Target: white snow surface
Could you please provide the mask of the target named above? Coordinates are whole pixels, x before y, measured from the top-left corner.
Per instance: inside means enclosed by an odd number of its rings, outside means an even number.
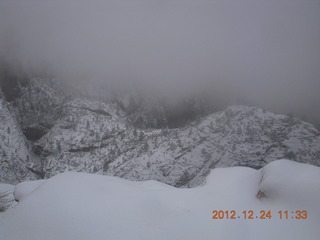
[[[220,168],[212,170],[203,185],[195,188],[187,189],[180,189],[155,181],[133,182],[115,177],[80,173],[62,173],[45,181],[32,191],[21,191],[24,185],[27,189],[38,184],[31,183],[20,185],[21,201],[17,206],[0,215],[0,239],[11,240],[21,239],[26,240],[86,240],[91,239],[96,240],[159,239],[198,239],[237,240],[242,239],[251,240],[268,240],[272,239],[281,240],[320,240],[320,193],[319,189],[320,177],[320,168],[284,160],[274,162],[259,170],[243,167]],[[257,213],[262,210],[272,210],[272,219],[212,219],[213,210],[236,210],[239,217],[244,210],[253,210]],[[278,210],[308,210],[308,219],[290,219],[279,219]],[[256,196],[260,189],[268,197],[260,201]],[[299,195],[304,197],[290,199]]]
[[[260,185],[260,190],[266,194],[270,198],[275,198],[279,201],[296,204],[303,204],[308,203],[308,205],[315,203],[318,205],[314,207],[320,207],[319,197],[320,195],[320,168],[305,164],[301,163],[294,162],[294,163],[288,160],[279,160],[271,163],[267,165],[262,169],[263,173],[263,177],[262,181]]]
[[[0,193],[9,192],[13,192],[14,188],[14,185],[2,183],[0,181]]]
[[[34,181],[28,181],[17,184],[14,189],[14,196],[16,201],[21,201],[22,199],[30,194],[41,186],[42,183],[46,182],[46,180],[36,180]]]

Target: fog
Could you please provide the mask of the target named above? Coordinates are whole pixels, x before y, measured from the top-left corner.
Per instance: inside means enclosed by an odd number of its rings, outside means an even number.
[[[95,89],[118,87],[130,90],[133,86],[150,95],[159,95],[174,100],[190,95],[210,95],[214,101],[224,104],[245,104],[256,105],[272,111],[287,113],[291,112],[299,116],[305,115],[310,121],[320,122],[320,26],[320,0],[302,0],[236,0],[212,1],[200,0],[166,0],[60,1],[0,1],[0,55],[1,59],[26,72],[48,71],[73,86],[89,87]]]

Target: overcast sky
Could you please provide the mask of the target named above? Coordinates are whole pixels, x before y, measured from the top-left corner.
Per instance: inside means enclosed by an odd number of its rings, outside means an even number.
[[[125,86],[141,84],[146,91],[165,94],[169,97],[206,92],[227,102],[234,102],[255,104],[273,111],[293,112],[320,119],[320,0],[225,0],[221,1],[209,0],[160,0],[66,1],[11,1],[0,0],[0,56],[13,63],[22,65],[26,69],[48,68],[60,77],[78,85],[85,83],[95,85],[100,82]]]

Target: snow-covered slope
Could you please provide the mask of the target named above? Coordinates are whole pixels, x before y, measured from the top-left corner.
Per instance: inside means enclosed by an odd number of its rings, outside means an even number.
[[[45,173],[45,177],[70,169],[79,171],[96,172],[102,170],[112,144],[116,144],[113,140],[114,136],[126,130],[126,126],[121,112],[110,105],[100,102],[92,100],[74,99],[65,104],[63,108],[63,112],[62,116],[54,127],[43,137],[35,143],[35,152],[40,156],[41,164],[34,164],[34,169],[41,173]]]
[[[16,183],[34,177],[32,173],[26,168],[31,163],[32,159],[29,153],[28,146],[27,142],[19,125],[16,120],[14,115],[10,109],[8,103],[4,99],[2,94],[0,90],[0,182],[5,182]]]
[[[38,139],[45,134],[55,125],[61,114],[63,104],[66,100],[65,96],[59,92],[59,81],[56,79],[32,79],[25,85],[20,87],[21,95],[15,99],[12,103],[18,121],[23,131],[29,140],[33,141]]]
[[[306,162],[316,165],[320,165],[320,139],[318,130],[311,125],[298,119],[268,112],[255,107],[234,106],[208,116],[183,128],[155,130],[147,130],[135,129],[126,124],[119,113],[108,105],[101,103],[77,99],[66,105],[65,115],[53,129],[36,143],[42,153],[44,170],[47,177],[66,170],[70,170],[113,175],[132,180],[143,180],[154,179],[175,186],[196,186],[202,183],[205,177],[213,167],[244,166],[259,168],[275,159],[286,158],[300,162]]]
[[[295,118],[268,112],[255,107],[239,106],[233,106],[200,119],[183,127],[172,129],[140,129],[132,126],[132,116],[122,108],[121,104],[100,98],[92,99],[88,97],[66,97],[57,81],[48,79],[32,79],[20,89],[21,94],[14,99],[10,104],[13,110],[9,110],[5,101],[1,100],[3,123],[1,133],[2,139],[1,148],[8,149],[12,152],[17,151],[17,157],[11,152],[8,156],[6,149],[0,160],[6,162],[1,167],[0,180],[13,183],[30,178],[34,174],[39,178],[46,178],[67,170],[111,175],[133,180],[143,180],[154,179],[177,187],[192,187],[201,184],[211,169],[216,167],[239,166],[247,166],[255,168],[260,168],[272,160],[284,158],[320,166],[320,133],[312,125]],[[32,161],[26,149],[27,142],[20,129],[24,132],[33,148]],[[134,109],[140,109],[139,102],[134,102]],[[12,175],[17,165],[18,177]],[[160,114],[155,120],[164,120]],[[9,124],[14,130],[8,133]],[[139,117],[145,117],[139,113]]]
[[[0,220],[0,239],[13,240],[21,239],[26,240],[54,240],[58,239],[69,240],[82,240],[93,239],[97,240],[148,239],[166,239],[170,240],[179,239],[192,240],[196,239],[261,240],[278,239],[285,240],[318,240],[320,236],[319,224],[320,180],[320,168],[285,160],[271,163],[261,170],[256,170],[244,167],[218,168],[211,171],[204,185],[190,189],[179,189],[155,181],[133,182],[113,177],[80,173],[66,173],[58,175],[47,180],[37,187],[33,192],[25,191],[20,203],[15,207],[2,214]],[[225,213],[223,219],[212,219],[215,210],[220,211],[236,211],[235,219],[227,219]],[[261,219],[261,211],[271,211],[270,218]],[[257,193],[265,190],[266,198],[262,199],[257,198]],[[281,220],[279,211],[288,211],[288,218],[283,214]],[[304,195],[298,199],[290,199],[288,193],[292,196]],[[16,194],[23,192],[23,187],[16,188]],[[249,219],[249,210],[254,211],[253,219]],[[295,211],[307,211],[307,217],[300,213]],[[310,197],[316,205],[310,204]],[[29,183],[24,186],[30,187],[33,183]],[[247,213],[245,218],[243,211]]]

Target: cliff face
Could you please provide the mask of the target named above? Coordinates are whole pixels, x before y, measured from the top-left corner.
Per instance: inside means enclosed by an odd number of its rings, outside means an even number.
[[[5,182],[16,183],[22,181],[26,179],[31,179],[36,177],[27,168],[33,161],[32,157],[29,152],[28,143],[12,111],[9,107],[8,103],[4,99],[2,93],[0,92],[0,155],[0,182]]]
[[[20,87],[20,96],[14,99],[11,103],[15,112],[18,121],[24,133],[28,140],[34,141],[40,139],[44,135],[55,125],[56,121],[60,118],[63,104],[66,100],[66,97],[59,93],[56,84],[53,80],[44,81],[41,79],[32,79],[25,85]]]
[[[104,104],[97,108],[97,103],[77,99],[64,106],[68,110],[64,118],[42,138],[36,142],[36,146],[43,151],[43,158],[46,175],[50,176],[65,170],[72,170],[113,175],[133,180],[142,180],[153,179],[176,186],[195,186],[201,183],[211,168],[233,166],[247,166],[255,168],[259,168],[274,160],[284,158],[319,165],[320,153],[319,133],[312,125],[297,119],[264,111],[258,108],[242,106],[234,106],[217,113],[208,116],[183,128],[156,130],[144,130],[132,128],[124,123],[115,110]]]
[[[2,169],[2,181],[14,182],[20,180],[12,175],[16,166],[22,178],[29,178],[35,175],[39,178],[45,178],[67,170],[113,175],[132,180],[141,180],[154,179],[177,187],[195,186],[201,184],[211,168],[233,166],[247,166],[255,168],[259,168],[274,160],[284,158],[320,166],[320,139],[318,130],[311,125],[298,119],[265,111],[256,107],[234,106],[199,119],[183,127],[171,129],[141,129],[133,127],[125,112],[116,104],[82,98],[67,98],[56,91],[50,85],[34,80],[32,84],[22,89],[22,95],[13,102],[14,108],[18,121],[14,119],[13,111],[8,108],[5,101],[1,99],[1,105],[4,110],[0,113],[5,123],[1,127],[2,149],[11,149],[6,156]],[[23,129],[33,147],[33,158],[29,157],[27,143],[21,129]],[[8,125],[13,130],[8,133]]]

